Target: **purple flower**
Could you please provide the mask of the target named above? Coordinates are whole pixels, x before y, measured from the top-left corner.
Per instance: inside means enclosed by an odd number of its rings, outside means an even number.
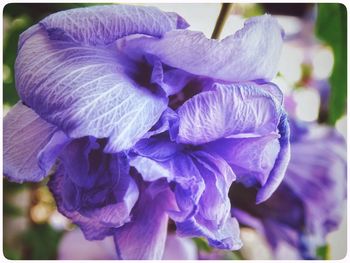
[[[246,188],[238,184],[231,188],[231,201],[233,205],[233,213],[241,224],[254,228],[264,235],[274,252],[276,257],[283,257],[279,252],[284,244],[294,247],[300,257],[306,259],[317,258],[316,251],[319,246],[325,245],[325,238],[328,233],[336,229],[340,223],[345,205],[346,195],[346,145],[344,139],[332,128],[315,124],[308,124],[292,121],[291,138],[291,159],[283,182],[270,199],[259,205],[254,204],[255,190]]]
[[[277,86],[269,82],[274,77],[284,34],[274,19],[267,15],[250,19],[241,30],[221,41],[207,39],[203,34],[186,30],[187,23],[176,14],[162,12],[155,8],[118,5],[109,5],[69,10],[50,15],[24,32],[20,38],[15,69],[17,90],[21,99],[4,119],[4,171],[8,179],[18,182],[42,180],[54,166],[49,186],[56,200],[59,211],[79,225],[88,240],[100,240],[113,234],[118,259],[160,259],[163,255],[169,217],[177,223],[177,233],[183,236],[204,236],[212,246],[223,249],[237,249],[241,246],[238,223],[230,214],[231,207],[228,192],[234,180],[259,188],[257,203],[268,199],[282,181],[289,159],[289,127],[282,104],[283,98]]]
[[[148,139],[141,140],[132,148],[130,165],[135,167],[145,181],[155,181],[161,178],[166,179],[172,187],[177,205],[177,210],[169,212],[170,217],[176,222],[177,233],[183,236],[203,236],[207,238],[211,246],[223,249],[237,249],[241,247],[238,225],[235,219],[230,216],[231,205],[228,196],[229,189],[233,181],[237,180],[249,186],[261,187],[257,196],[257,201],[261,202],[267,199],[278,185],[284,174],[289,158],[289,127],[279,101],[276,101],[269,91],[264,85],[250,83],[229,85],[214,84],[209,91],[202,92],[185,102],[177,111],[177,120],[170,125],[169,132],[156,135]]]

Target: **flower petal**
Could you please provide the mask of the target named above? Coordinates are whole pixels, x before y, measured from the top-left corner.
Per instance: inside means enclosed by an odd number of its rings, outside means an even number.
[[[126,5],[106,5],[104,6],[96,6],[67,10],[55,13],[47,17],[40,22],[49,33],[51,39],[70,41],[92,45],[104,45],[109,44],[122,37],[134,34],[142,34],[160,37],[166,32],[177,28],[182,29],[188,27],[187,22],[181,17],[175,13],[169,12],[163,12],[154,7]]]
[[[280,150],[277,156],[274,167],[271,171],[269,176],[266,182],[261,189],[257,192],[256,203],[260,203],[268,199],[278,187],[281,183],[285,175],[289,162],[291,154],[290,153],[290,140],[289,142],[290,134],[290,130],[287,115],[284,111],[281,116],[280,121],[278,128],[280,136],[279,141],[280,146]]]
[[[201,224],[198,224],[194,218],[188,220],[183,222],[177,223],[177,232],[180,236],[189,237],[194,237],[203,236],[207,238],[211,246],[221,249],[237,250],[242,247],[242,243],[239,236],[240,231],[238,223],[236,219],[232,217],[228,217],[226,221],[221,228],[214,232],[209,230]]]
[[[61,163],[57,171],[52,177],[49,183],[49,187],[55,198],[59,211],[81,227],[87,239],[91,240],[96,239],[102,239],[107,235],[113,234],[116,228],[124,224],[130,220],[130,213],[138,197],[138,190],[136,184],[129,174],[129,166],[123,154],[116,154],[112,155],[104,153],[93,138],[83,138],[74,141],[69,145],[61,155]]]
[[[168,216],[166,212],[171,192],[168,190],[162,191],[155,196],[149,188],[141,190],[141,195],[138,202],[133,210],[133,215],[131,221],[122,227],[117,229],[114,238],[118,255],[120,259],[133,259],[137,260],[146,259],[162,259],[167,234]]]
[[[177,228],[177,232],[181,235],[191,237],[198,236],[202,236],[208,239],[210,245],[222,249],[228,249],[232,250],[241,248],[241,242],[239,238],[239,229],[237,221],[230,216],[231,205],[228,196],[229,189],[235,177],[231,169],[225,161],[219,157],[203,152],[197,152],[193,154],[193,160],[201,175],[205,183],[205,188],[198,202],[198,211],[186,220],[180,221],[175,220]]]
[[[210,91],[202,92],[186,102],[178,109],[179,119],[179,133],[177,138],[177,142],[198,145],[226,137],[246,133],[263,135],[277,130],[277,126],[279,121],[280,109],[272,95],[262,89],[259,89],[259,85],[252,83],[247,83],[243,84],[238,84],[224,85],[216,84],[216,89]]]
[[[53,125],[48,123],[39,117],[36,113],[19,101],[4,118],[4,174],[9,180],[17,182],[32,181],[36,182],[42,180],[48,173],[55,161],[59,153],[69,140],[67,136],[60,131]]]
[[[207,39],[203,33],[186,30],[174,30],[166,33],[161,39],[146,37],[131,40],[125,43],[125,49],[139,47],[139,54],[148,53],[156,56],[164,63],[173,67],[181,69],[193,74],[206,76],[217,79],[233,82],[238,82],[254,80],[269,80],[273,78],[277,72],[277,67],[283,40],[283,31],[274,18],[268,15],[258,17],[254,17],[246,21],[244,27],[233,35],[229,36],[221,41]]]
[[[49,39],[45,30],[39,28],[33,35],[26,40],[19,52],[16,62],[16,81],[18,93],[25,103],[48,122],[56,125],[71,137],[76,138],[87,136],[93,136],[97,138],[109,138],[106,148],[106,152],[115,152],[130,148],[140,138],[157,122],[162,113],[166,109],[167,101],[165,96],[155,94],[135,82],[136,66],[127,62],[124,58],[120,57],[115,50],[102,47],[94,47],[84,46],[71,42],[53,40]],[[34,63],[33,58],[38,58]]]
[[[277,156],[280,150],[280,147],[278,139],[279,135],[276,133],[272,133],[264,136],[243,138],[229,138],[221,139],[205,145],[206,150],[217,154],[226,160],[237,176],[237,180],[243,183],[247,186],[254,186],[259,185],[261,186],[265,184],[271,171],[274,167]]]
[[[166,163],[153,160],[149,158],[140,156],[136,156],[130,160],[130,165],[136,168],[137,171],[141,174],[144,181],[150,182],[155,181],[162,178],[166,178],[169,182],[171,180],[173,176],[170,172],[167,161]]]

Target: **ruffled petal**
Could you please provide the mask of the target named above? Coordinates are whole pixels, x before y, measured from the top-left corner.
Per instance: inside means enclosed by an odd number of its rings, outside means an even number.
[[[138,202],[132,212],[132,217],[130,222],[116,231],[114,238],[119,259],[132,259],[136,260],[149,259],[162,259],[167,234],[168,216],[166,212],[170,201],[171,192],[168,190],[161,191],[155,195],[151,186],[149,186],[145,189],[142,189]]]
[[[280,116],[280,105],[277,105],[275,100],[271,94],[259,88],[259,85],[252,83],[239,84],[223,85],[216,84],[216,89],[210,91],[202,92],[186,102],[178,109],[179,119],[179,130],[177,142],[197,145],[209,142],[226,137],[231,137],[242,134],[262,135],[277,131],[277,128]]]
[[[154,7],[123,5],[106,5],[104,6],[97,6],[71,9],[55,13],[47,17],[40,22],[48,32],[51,39],[57,40],[72,41],[78,43],[93,45],[106,45],[111,43],[118,39],[128,35],[137,34],[141,34],[150,35],[155,37],[159,37],[163,36],[165,32],[176,29],[182,29],[188,27],[187,22],[181,17],[175,13],[169,12],[163,12]]]
[[[176,221],[177,231],[180,235],[189,237],[202,236],[207,238],[210,245],[222,249],[228,249],[233,250],[238,249],[242,246],[239,236],[239,229],[237,221],[230,216],[231,205],[228,196],[229,189],[235,177],[229,165],[222,158],[203,152],[195,152],[193,155],[193,161],[200,173],[205,183],[205,188],[197,204],[198,210],[185,220],[181,221]],[[185,195],[180,198],[186,198]]]
[[[205,147],[207,151],[216,153],[226,160],[237,176],[237,180],[243,183],[247,186],[254,186],[259,185],[261,186],[265,184],[271,171],[274,167],[277,156],[280,150],[280,145],[278,140],[279,136],[277,133],[272,133],[264,136],[241,138],[230,138],[218,140],[212,143],[208,143]]]
[[[192,218],[183,222],[177,223],[177,232],[180,236],[189,237],[194,237],[203,236],[207,238],[211,246],[221,249],[236,250],[240,249],[243,245],[240,239],[239,235],[240,231],[238,223],[236,219],[232,217],[229,217],[220,229],[218,229],[215,231],[210,230],[196,221],[195,218]]]
[[[105,151],[110,152],[115,152],[130,148],[140,138],[156,123],[167,106],[167,100],[164,95],[153,93],[148,89],[137,83],[140,65],[131,64],[117,53],[114,48],[83,46],[73,42],[50,40],[45,30],[40,27],[27,39],[19,51],[16,62],[16,82],[18,92],[23,101],[45,120],[57,126],[71,137],[76,138],[87,136],[93,136],[97,138],[109,138]]]
[[[86,238],[90,240],[97,239],[102,239],[107,235],[113,234],[116,228],[121,226],[130,220],[130,213],[138,197],[138,189],[136,184],[129,174],[129,167],[126,158],[123,154],[105,154],[94,138],[83,138],[74,141],[66,147],[65,151],[61,154],[61,163],[58,169],[49,182],[49,187],[54,195],[59,211],[69,218],[83,230]]]
[[[160,39],[148,37],[144,37],[127,41],[124,46],[125,53],[129,49],[139,48],[139,54],[148,53],[156,56],[164,63],[173,67],[181,69],[196,75],[200,75],[222,80],[233,82],[239,82],[253,80],[269,80],[273,78],[277,72],[277,67],[283,41],[283,31],[274,18],[268,15],[258,17],[254,17],[246,21],[244,27],[233,35],[229,36],[221,41],[207,39],[203,33],[186,30],[174,30],[167,33]],[[132,55],[138,55],[134,53]]]
[[[64,147],[69,140],[67,136],[53,125],[40,118],[36,113],[19,101],[4,118],[4,160],[4,174],[9,180],[17,182],[31,181],[36,182],[42,180],[48,173],[55,161],[59,153]]]

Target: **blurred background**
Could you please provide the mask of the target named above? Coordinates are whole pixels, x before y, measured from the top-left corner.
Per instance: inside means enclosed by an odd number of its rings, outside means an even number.
[[[293,98],[297,118],[304,121],[313,121],[333,126],[346,138],[347,67],[347,31],[346,8],[339,4],[308,4],[302,3],[284,4],[233,4],[226,21],[221,26],[220,40],[242,27],[246,18],[267,13],[274,15],[285,30],[286,37],[279,65],[279,73],[272,82],[276,83],[288,97]],[[44,181],[40,183],[13,184],[3,178],[3,252],[8,259],[57,259],[60,241],[65,234],[75,228],[68,219],[57,212],[54,201]],[[87,4],[59,3],[61,4],[7,4],[3,12],[3,115],[18,101],[14,79],[14,63],[16,56],[17,45],[19,34],[49,14],[62,10],[91,5]],[[148,4],[167,11],[177,12],[189,22],[191,30],[202,31],[209,38],[211,37],[222,6],[219,2],[210,4]],[[242,238],[245,245],[240,251],[223,255],[224,259],[270,259],[271,255],[264,243],[262,237],[252,230],[242,229]],[[330,246],[329,259],[340,259],[345,256],[347,244],[346,233],[346,211],[344,211],[343,222],[339,229],[328,236]],[[195,244],[201,253],[210,254],[210,249],[202,239],[196,239]]]

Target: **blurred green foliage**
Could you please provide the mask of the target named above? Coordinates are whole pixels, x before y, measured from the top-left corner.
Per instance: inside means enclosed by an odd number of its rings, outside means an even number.
[[[62,231],[58,231],[54,229],[48,224],[37,224],[29,228],[28,231],[23,234],[23,240],[26,244],[25,258],[40,260],[56,259],[57,247],[60,239],[63,233]]]
[[[195,243],[198,249],[206,252],[211,252],[212,250],[212,248],[211,248],[206,240],[202,238],[193,238],[193,240]]]
[[[330,124],[334,125],[337,120],[343,115],[346,109],[347,93],[347,13],[346,8],[343,4],[333,3],[322,3],[318,5],[318,14],[315,29],[316,35],[333,49],[334,57],[334,64],[332,74],[329,79],[331,86],[331,93],[329,103],[329,115],[327,122]]]
[[[326,244],[326,245],[318,247],[316,253],[317,257],[322,260],[326,260],[330,259],[330,249],[328,244]]]

